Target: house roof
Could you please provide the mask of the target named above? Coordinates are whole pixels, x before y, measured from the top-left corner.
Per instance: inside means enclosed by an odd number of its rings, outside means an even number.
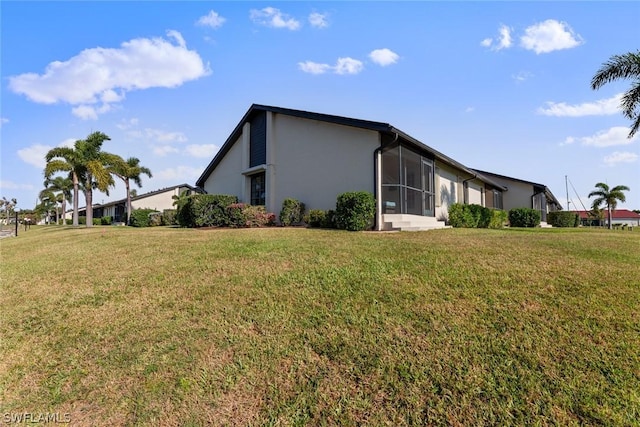
[[[547,199],[550,199],[561,208],[561,204],[546,185],[516,178],[511,177],[490,172],[478,170],[476,169],[477,172],[490,176],[496,177],[496,178],[509,180],[531,185],[534,187],[538,187],[540,190],[545,192]]]
[[[312,112],[265,105],[253,104],[245,114],[229,136],[213,159],[196,182],[196,186],[202,188],[206,180],[241,134],[242,130],[244,124],[260,112],[265,111],[296,117],[326,122],[340,125],[349,126],[375,131],[391,135],[397,135],[406,141],[422,150],[430,151],[438,159],[450,165],[462,170],[475,177],[499,189],[506,191],[506,188],[483,174],[473,170],[434,149],[387,123]]]
[[[177,185],[160,189],[153,191],[141,194],[131,198],[132,201],[136,201],[158,194],[180,188],[184,187],[188,188],[193,191],[200,191],[199,189],[188,184],[184,183],[184,184]],[[102,204],[93,204],[93,208],[100,208],[118,205],[119,204],[126,203],[126,198],[113,201]],[[79,208],[81,210],[86,208],[86,206]]]
[[[624,209],[617,209],[612,211],[612,219],[619,219],[617,220],[627,219],[640,220],[640,214],[637,213],[630,210]],[[576,211],[570,211],[578,213],[581,219],[588,219],[591,211],[580,210]]]

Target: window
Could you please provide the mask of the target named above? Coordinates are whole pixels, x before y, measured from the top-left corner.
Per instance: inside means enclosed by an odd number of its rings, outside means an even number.
[[[264,172],[250,176],[251,198],[250,204],[255,206],[260,205],[265,205],[266,200],[265,195],[265,172]]]
[[[493,192],[493,207],[497,209],[503,209],[502,192],[495,190]]]

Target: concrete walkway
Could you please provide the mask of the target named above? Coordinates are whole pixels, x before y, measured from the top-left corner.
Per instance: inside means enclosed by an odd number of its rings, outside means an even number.
[[[0,238],[10,237],[14,236],[15,229],[14,231],[13,227],[12,229],[4,229],[0,231]]]

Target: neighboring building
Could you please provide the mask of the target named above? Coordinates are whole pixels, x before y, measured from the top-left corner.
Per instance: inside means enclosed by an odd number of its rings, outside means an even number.
[[[442,227],[448,214],[448,206],[453,203],[474,203],[489,207],[506,208],[506,188],[500,181],[465,166],[388,124],[311,112],[254,104],[249,109],[197,181],[195,186],[210,194],[234,194],[243,202],[255,205],[265,205],[267,210],[276,213],[280,211],[283,200],[290,197],[300,200],[310,209],[334,209],[337,196],[345,191],[367,191],[374,194],[377,202],[376,229],[421,229]]]
[[[624,209],[612,210],[612,224],[615,225],[617,224],[629,226],[640,227],[640,214],[630,210]],[[571,211],[576,213],[579,215],[581,224],[585,226],[608,226],[608,214],[606,208],[601,211],[603,216],[600,218],[596,218],[591,215],[591,211],[579,210],[581,211]]]
[[[483,171],[476,171],[494,180],[505,187],[508,192],[508,197],[505,197],[503,209],[508,210],[521,207],[532,208],[540,211],[542,222],[546,222],[548,213],[555,211],[562,210],[561,204],[549,189],[545,185]]]
[[[161,212],[166,209],[175,209],[173,196],[177,196],[185,192],[189,194],[200,192],[200,190],[188,184],[182,184],[142,194],[131,198],[132,209],[153,209]],[[126,198],[119,200],[102,204],[93,204],[93,218],[99,218],[107,216],[111,217],[113,222],[126,222]],[[79,208],[79,216],[86,216],[86,207]],[[73,210],[66,212],[65,218],[71,219]]]

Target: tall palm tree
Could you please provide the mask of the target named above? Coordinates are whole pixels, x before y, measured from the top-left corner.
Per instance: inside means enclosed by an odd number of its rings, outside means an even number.
[[[117,159],[112,159],[110,171],[125,182],[127,205],[127,225],[130,221],[131,211],[131,205],[132,191],[130,187],[130,181],[132,180],[138,187],[142,187],[141,175],[144,174],[151,178],[152,174],[149,168],[140,165],[140,160],[134,157],[130,157],[126,161],[116,155]]]
[[[45,180],[49,180],[56,172],[68,172],[72,182],[73,194],[73,220],[72,222],[73,226],[78,226],[78,205],[79,185],[80,179],[84,174],[85,169],[82,155],[76,147],[79,141],[75,141],[74,148],[66,147],[56,147],[48,151],[45,156],[46,164],[44,173]]]
[[[46,188],[56,193],[57,197],[61,202],[63,221],[63,225],[66,220],[66,203],[73,200],[72,192],[73,188],[73,183],[71,178],[69,177],[56,176],[55,178],[49,178],[45,179],[44,184]]]
[[[52,208],[55,208],[56,225],[59,220],[59,215],[58,204],[59,200],[57,195],[49,188],[44,188],[39,194],[39,198],[41,201],[40,206],[42,210],[46,217],[46,222],[49,223],[50,212]]]
[[[615,210],[618,201],[625,202],[626,199],[624,191],[630,191],[629,187],[623,185],[619,185],[611,188],[605,183],[597,183],[595,186],[596,190],[591,191],[588,196],[590,198],[595,196],[596,198],[592,204],[593,210],[599,209],[603,203],[607,205],[608,219],[608,228],[612,229],[612,210]]]
[[[632,138],[640,127],[640,50],[637,52],[631,52],[620,55],[614,55],[606,62],[601,67],[596,73],[592,79],[591,84],[592,89],[596,90],[605,84],[616,80],[625,79],[632,79],[631,88],[623,94],[620,105],[623,115],[633,122],[628,138]]]
[[[114,155],[101,150],[103,142],[110,139],[107,135],[101,132],[93,132],[84,140],[76,140],[73,148],[65,147],[57,147],[50,150],[45,157],[47,164],[45,168],[45,178],[50,178],[55,172],[69,172],[73,183],[74,194],[73,199],[74,210],[73,217],[73,225],[78,226],[78,194],[80,186],[83,186],[86,204],[86,226],[90,228],[93,224],[93,215],[92,202],[93,190],[97,189],[108,194],[108,188],[115,183],[109,171],[108,166]]]

